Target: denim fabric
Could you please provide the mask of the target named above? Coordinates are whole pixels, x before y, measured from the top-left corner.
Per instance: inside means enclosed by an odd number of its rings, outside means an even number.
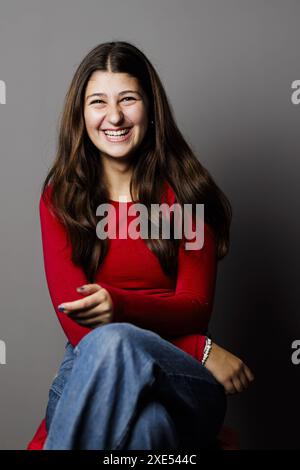
[[[128,323],[110,323],[92,330],[73,348],[69,341],[66,345],[65,353],[58,372],[51,385],[46,413],[46,427],[49,432],[43,449],[81,449],[172,450],[187,448],[199,449],[210,447],[223,423],[226,410],[226,397],[224,388],[199,361],[153,332]]]
[[[54,378],[49,391],[49,397],[46,412],[46,428],[49,432],[50,423],[58,401],[62,393],[69,376],[72,369],[74,359],[74,355],[73,348],[70,342],[67,342],[65,349],[65,353],[62,361],[58,371]]]

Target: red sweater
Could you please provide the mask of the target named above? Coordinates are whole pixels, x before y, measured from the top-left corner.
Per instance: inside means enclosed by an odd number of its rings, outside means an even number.
[[[185,250],[182,239],[179,250],[177,279],[166,276],[161,267],[158,259],[148,247],[142,238],[109,239],[109,249],[105,258],[97,273],[96,281],[110,293],[114,307],[114,322],[129,322],[146,329],[154,331],[200,361],[202,359],[206,333],[213,306],[217,269],[216,246],[214,234],[210,226],[204,223],[204,246],[199,250]],[[84,298],[75,288],[89,283],[82,269],[74,264],[71,259],[71,245],[67,243],[65,227],[51,214],[45,202],[46,197],[51,196],[51,185],[40,199],[39,207],[45,271],[50,296],[58,319],[70,343],[74,346],[91,330],[78,324],[67,315],[58,311],[58,304]],[[44,418],[34,436],[28,445],[27,450],[42,449],[47,435]],[[162,201],[171,204],[176,201],[174,192],[169,184],[165,183]],[[109,201],[115,206],[117,215],[120,204],[116,201]],[[127,207],[134,203],[121,203]],[[133,216],[128,216],[128,223],[132,220]]]

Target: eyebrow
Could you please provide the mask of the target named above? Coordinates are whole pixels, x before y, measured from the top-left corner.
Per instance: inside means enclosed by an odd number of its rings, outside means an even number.
[[[127,93],[133,93],[137,94],[141,97],[142,97],[141,93],[137,91],[133,90],[123,90],[123,91],[119,93],[119,95],[123,95]],[[86,99],[86,101],[89,97],[90,98],[94,96],[106,96],[106,94],[104,93],[94,93],[92,94],[87,96]]]

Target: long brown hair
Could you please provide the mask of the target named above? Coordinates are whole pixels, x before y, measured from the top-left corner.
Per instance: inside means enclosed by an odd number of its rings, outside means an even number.
[[[65,227],[72,246],[72,261],[82,267],[89,282],[95,282],[96,273],[108,250],[108,240],[100,240],[96,234],[96,209],[100,203],[107,202],[109,197],[103,174],[99,149],[91,141],[86,130],[84,118],[84,98],[87,82],[94,71],[109,71],[117,73],[126,73],[138,80],[149,101],[149,121],[154,120],[154,125],[149,125],[145,137],[132,158],[133,169],[130,190],[131,195],[138,194],[138,201],[149,208],[152,203],[160,204],[165,181],[172,189],[179,204],[188,204],[204,203],[205,220],[213,230],[217,245],[217,259],[222,259],[229,251],[229,232],[232,215],[231,203],[214,181],[208,171],[199,161],[185,140],[177,126],[165,91],[157,72],[142,51],[127,41],[105,42],[92,49],[81,62],[76,71],[67,92],[60,121],[56,158],[46,177],[42,187],[42,193],[51,185],[51,205],[55,214]],[[164,272],[171,276],[176,274],[179,242],[175,239],[149,239],[144,240],[157,257]]]

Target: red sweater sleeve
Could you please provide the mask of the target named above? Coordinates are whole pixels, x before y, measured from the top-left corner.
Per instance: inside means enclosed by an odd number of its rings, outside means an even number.
[[[44,201],[43,196],[41,196],[39,204],[40,223],[44,262],[45,273],[48,286],[49,292],[54,309],[61,325],[68,339],[74,348],[91,329],[80,325],[63,313],[58,310],[58,305],[63,302],[81,299],[82,295],[76,291],[76,288],[88,282],[83,270],[78,267],[72,262],[71,255],[71,248],[67,241],[66,231],[63,226],[52,214]]]
[[[135,291],[127,291],[99,281],[100,285],[108,290],[112,298],[114,306],[114,321],[126,321],[156,332],[165,337],[177,337],[197,333],[205,335],[212,310],[216,276],[216,249],[214,235],[210,228],[205,223],[204,244],[201,250],[185,250],[182,245],[179,250],[177,285],[174,293],[149,295]],[[67,240],[67,235],[64,227],[52,214],[41,196],[39,207],[45,272],[50,295],[54,308],[63,329],[70,343],[75,346],[91,329],[80,325],[63,313],[58,311],[58,304],[83,298],[81,294],[76,291],[77,287],[88,282],[83,270],[72,262],[71,255],[71,247]]]

